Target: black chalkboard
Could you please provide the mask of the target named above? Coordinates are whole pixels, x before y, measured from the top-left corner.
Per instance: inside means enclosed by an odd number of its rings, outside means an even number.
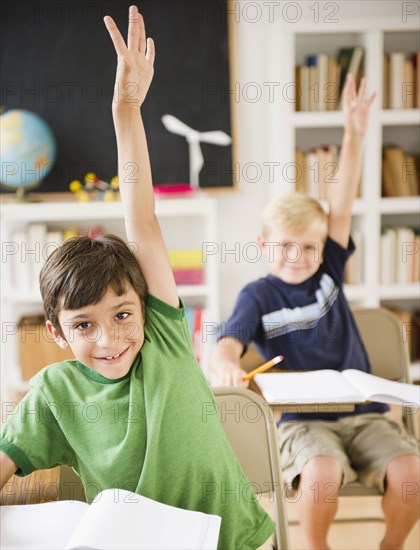
[[[1,66],[1,104],[3,109],[20,108],[38,113],[51,127],[56,137],[58,149],[57,159],[52,171],[42,182],[39,192],[67,191],[70,180],[81,179],[90,170],[106,181],[117,173],[116,145],[111,113],[111,104],[116,65],[116,55],[102,19],[107,13],[115,19],[122,33],[126,37],[129,5],[133,2],[123,1],[66,1],[61,2],[3,1],[2,6]],[[198,131],[222,130],[232,136],[229,85],[229,54],[226,9],[226,0],[143,0],[137,4],[145,18],[147,34],[155,39],[156,47],[155,77],[142,111],[148,139],[154,184],[189,182],[188,144],[184,138],[170,133],[163,126],[161,118],[164,113],[172,114]],[[202,144],[205,163],[200,175],[200,185],[204,187],[232,187],[232,148]]]

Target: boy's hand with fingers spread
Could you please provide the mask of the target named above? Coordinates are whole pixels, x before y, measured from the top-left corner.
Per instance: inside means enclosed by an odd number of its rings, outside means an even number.
[[[369,99],[365,100],[366,86],[366,79],[363,77],[360,84],[358,94],[356,92],[354,75],[349,74],[347,80],[344,95],[343,109],[344,113],[344,131],[349,134],[356,135],[363,137],[366,132],[368,124],[369,109],[375,98],[376,92],[372,93]]]
[[[153,39],[146,37],[144,21],[136,6],[130,6],[127,46],[113,19],[109,16],[104,16],[104,22],[113,42],[118,58],[113,104],[114,109],[134,109],[138,110],[144,101],[153,78],[155,51]]]
[[[370,107],[376,96],[375,92],[365,101],[366,85],[366,78],[362,79],[358,93],[356,91],[354,75],[349,74],[345,85],[343,106],[344,116],[344,130],[338,172],[338,181],[328,186],[327,195],[329,206],[329,236],[344,248],[348,246],[351,224],[352,205],[357,192],[357,188],[360,180],[362,168],[363,140],[368,124]]]
[[[113,43],[118,59],[117,63],[116,80],[112,110],[118,151],[118,169],[119,185],[123,207],[126,232],[128,241],[136,246],[135,255],[143,273],[148,288],[148,292],[175,308],[179,308],[179,300],[177,290],[165,245],[155,212],[155,202],[147,143],[140,108],[144,101],[153,78],[155,53],[153,39],[147,38],[144,21],[136,6],[130,6],[127,45],[111,16],[105,16],[104,21]]]

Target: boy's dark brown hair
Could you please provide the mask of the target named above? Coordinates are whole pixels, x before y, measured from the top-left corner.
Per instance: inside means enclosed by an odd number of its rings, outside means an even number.
[[[125,242],[115,235],[107,234],[93,239],[87,236],[75,237],[67,240],[48,257],[40,273],[40,287],[46,319],[51,321],[61,336],[63,336],[58,317],[61,309],[77,309],[98,303],[110,286],[118,296],[125,293],[130,285],[139,296],[142,310],[143,318],[145,318],[145,304],[147,293],[147,286],[139,265],[133,253]]]

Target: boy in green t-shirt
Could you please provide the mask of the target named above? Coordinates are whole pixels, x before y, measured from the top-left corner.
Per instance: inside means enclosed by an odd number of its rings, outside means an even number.
[[[180,302],[155,212],[150,165],[140,110],[153,77],[154,45],[150,38],[146,40],[143,19],[136,7],[131,6],[127,46],[113,20],[107,16],[105,22],[118,56],[113,115],[118,148],[119,178],[128,241],[135,246],[134,254],[119,237],[108,235],[95,239],[84,237],[70,239],[50,255],[41,273],[40,282],[48,330],[61,348],[70,347],[76,359],[48,366],[32,379],[30,391],[3,426],[0,443],[1,488],[14,473],[24,476],[35,470],[63,464],[71,466],[81,476],[89,502],[105,488],[123,488],[171,505],[222,516],[219,549],[254,549],[262,545],[273,532],[273,524],[254,497],[250,498],[249,483],[242,471],[216,415],[202,415],[209,403],[214,405],[214,398],[195,359],[183,306]]]

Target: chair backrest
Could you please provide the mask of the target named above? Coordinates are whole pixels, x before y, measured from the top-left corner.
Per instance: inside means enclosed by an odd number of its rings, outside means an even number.
[[[392,380],[411,383],[409,368],[409,356],[407,339],[400,319],[389,310],[385,308],[365,308],[353,310],[353,314],[369,357],[373,374]],[[407,430],[418,439],[419,436],[418,415],[417,408],[412,405],[402,406],[402,420]]]
[[[237,456],[244,472],[250,482],[251,487],[257,495],[268,494],[274,506],[277,545],[279,549],[289,550],[290,546],[288,534],[286,506],[283,497],[283,486],[281,476],[279,458],[279,450],[274,416],[268,406],[256,393],[246,389],[233,387],[215,387],[214,391],[218,404],[220,420],[234,452]]]
[[[353,310],[353,314],[371,363],[373,374],[392,380],[410,382],[408,368],[409,362],[407,344],[404,337],[401,321],[388,310],[384,308],[365,308]]]

